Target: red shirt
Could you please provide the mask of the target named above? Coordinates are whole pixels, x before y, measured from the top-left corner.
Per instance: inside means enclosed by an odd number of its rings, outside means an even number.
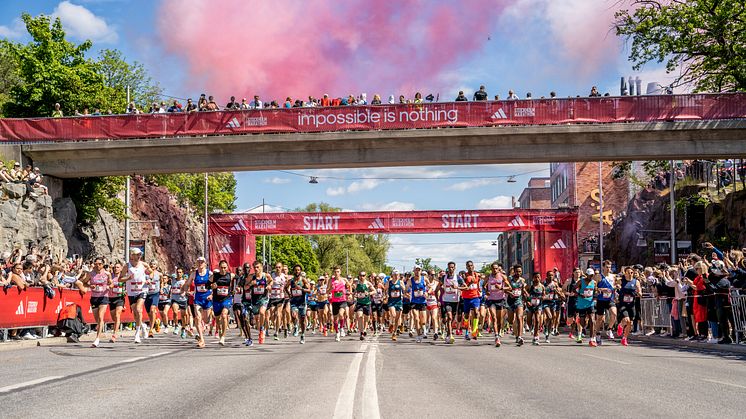
[[[478,273],[475,272],[471,273],[467,273],[465,279],[465,283],[468,288],[467,290],[462,291],[462,298],[467,299],[476,298],[480,298],[479,282],[479,278]]]

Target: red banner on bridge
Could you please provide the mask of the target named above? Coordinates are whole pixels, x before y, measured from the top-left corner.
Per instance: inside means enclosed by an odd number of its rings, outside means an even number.
[[[256,110],[56,118],[0,119],[0,141],[53,141],[138,138],[266,133],[292,133],[366,130],[415,129],[449,127],[480,127],[506,125],[528,125],[699,120],[731,119],[746,118],[746,94],[710,94],[554,99],[465,102],[319,108],[266,109]]]

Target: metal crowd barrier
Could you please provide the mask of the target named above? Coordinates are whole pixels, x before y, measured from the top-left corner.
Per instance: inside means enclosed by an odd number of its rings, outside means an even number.
[[[741,342],[746,335],[746,294],[739,294],[739,290],[733,289],[735,290],[731,290],[731,300],[733,317],[735,330],[734,330],[736,337],[736,342]]]
[[[671,315],[669,307],[665,299],[649,298],[640,298],[641,306],[641,320],[644,327],[657,327],[671,329]]]

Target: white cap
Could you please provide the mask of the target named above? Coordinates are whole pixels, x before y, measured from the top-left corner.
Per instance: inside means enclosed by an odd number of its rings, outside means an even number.
[[[378,274],[378,277],[382,279],[385,278],[386,275],[382,272]]]
[[[200,255],[197,259],[198,263],[200,261],[206,261],[205,257],[201,256]]]
[[[395,268],[392,272],[392,275],[395,275],[401,273],[396,269]]]
[[[131,249],[130,247],[130,254],[135,254],[139,255],[142,254],[142,250],[140,248],[136,247],[132,247]]]
[[[593,268],[588,268],[585,273],[590,276],[595,275],[595,272]]]

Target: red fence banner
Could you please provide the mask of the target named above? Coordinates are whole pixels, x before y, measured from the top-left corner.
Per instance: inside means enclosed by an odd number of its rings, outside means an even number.
[[[510,210],[466,210],[308,213],[259,213],[213,214],[209,220],[210,250],[210,265],[215,268],[219,260],[226,259],[231,267],[253,262],[254,256],[255,235],[300,235],[347,234],[438,233],[527,231],[536,233],[535,270],[541,272],[557,267],[564,276],[569,276],[577,260],[576,230],[578,214],[575,209],[543,210],[514,209]]]
[[[0,141],[56,141],[145,138],[271,133],[296,133],[368,130],[415,129],[453,127],[484,127],[506,125],[530,125],[701,120],[735,119],[746,118],[746,94],[740,93],[706,94],[522,100],[356,106],[228,111],[50,118],[0,119]]]

